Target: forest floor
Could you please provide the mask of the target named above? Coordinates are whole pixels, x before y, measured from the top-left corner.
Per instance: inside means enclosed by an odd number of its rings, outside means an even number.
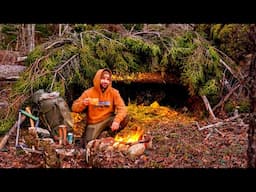
[[[129,158],[126,154],[119,152],[115,152],[109,153],[102,151],[92,155],[90,163],[87,163],[82,149],[77,145],[67,146],[66,148],[72,148],[78,152],[75,156],[62,157],[58,156],[58,165],[53,167],[68,168],[91,168],[95,167],[100,168],[246,168],[247,164],[247,156],[248,138],[247,133],[248,127],[243,118],[237,118],[233,121],[223,121],[219,120],[214,122],[209,120],[199,120],[187,113],[183,113],[170,108],[161,106],[157,107],[129,105],[128,110],[133,119],[132,124],[136,124],[144,129],[146,133],[152,137],[152,148],[145,150],[143,154],[134,158]],[[0,168],[46,168],[46,153],[41,154],[26,152],[20,149],[15,149],[16,130],[10,136],[6,144],[0,152]],[[213,124],[222,121],[221,126],[213,127],[217,129],[207,128],[203,130],[198,129],[209,124]],[[27,128],[21,128],[21,135],[27,134]]]

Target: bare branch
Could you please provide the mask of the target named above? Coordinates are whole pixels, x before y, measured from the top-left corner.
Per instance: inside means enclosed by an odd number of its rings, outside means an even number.
[[[218,104],[213,107],[213,111],[214,111],[219,107],[223,105],[230,97],[240,86],[240,83],[239,83],[234,87],[230,90],[230,91]]]
[[[214,120],[216,119],[216,117],[213,112],[209,102],[206,96],[205,95],[200,97],[202,98],[206,108],[209,113]]]
[[[58,72],[64,67],[77,56],[79,55],[77,54],[74,55],[63,64],[57,69],[53,72],[57,73]]]
[[[132,35],[136,36],[137,35],[148,34],[152,34],[157,35],[160,39],[160,33],[158,32],[153,32],[155,31],[146,32],[145,31],[141,32],[133,33]]]
[[[240,115],[235,115],[237,116],[233,116],[222,121],[216,123],[201,127],[198,128],[199,131],[206,129],[216,127],[214,128],[219,127],[223,125],[228,122],[232,121],[240,117]]]
[[[73,39],[67,38],[65,39],[61,39],[63,40],[56,41],[50,45],[45,48],[47,50],[53,47],[61,46],[62,45],[66,43],[70,43],[73,42]]]
[[[228,70],[235,78],[239,79],[239,77],[237,77],[237,76],[233,70],[221,59],[220,58],[220,63],[221,63],[227,68],[225,69],[229,69]]]

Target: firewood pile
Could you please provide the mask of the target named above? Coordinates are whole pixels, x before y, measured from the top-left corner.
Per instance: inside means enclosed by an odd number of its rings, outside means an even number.
[[[152,149],[152,137],[148,134],[144,134],[144,131],[140,128],[134,127],[130,129],[123,130],[114,137],[107,137],[93,140],[88,143],[86,147],[86,161],[93,167],[99,167],[110,168],[121,167],[126,168],[135,167],[139,167],[139,162],[140,162],[146,159],[145,152]]]
[[[20,142],[20,147],[15,150],[31,155],[29,156],[36,156],[41,159],[40,164],[36,165],[41,168],[76,168],[85,167],[86,162],[85,161],[85,150],[81,148],[74,143],[70,144],[69,143],[63,144],[58,143],[60,142],[56,142],[51,138],[40,138],[34,130],[29,128],[28,130],[23,128],[21,133]],[[11,146],[16,146],[13,142]]]

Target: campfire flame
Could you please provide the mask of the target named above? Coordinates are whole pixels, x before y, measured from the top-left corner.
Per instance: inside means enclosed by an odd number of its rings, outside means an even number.
[[[125,129],[121,131],[115,136],[114,140],[117,142],[133,143],[134,142],[139,141],[144,133],[144,130],[141,128],[136,126],[129,129],[126,129],[125,131]]]

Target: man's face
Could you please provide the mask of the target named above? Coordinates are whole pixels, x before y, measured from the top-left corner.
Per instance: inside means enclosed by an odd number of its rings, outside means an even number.
[[[103,72],[102,76],[101,77],[100,83],[102,88],[107,88],[110,83],[110,74],[107,72]]]

